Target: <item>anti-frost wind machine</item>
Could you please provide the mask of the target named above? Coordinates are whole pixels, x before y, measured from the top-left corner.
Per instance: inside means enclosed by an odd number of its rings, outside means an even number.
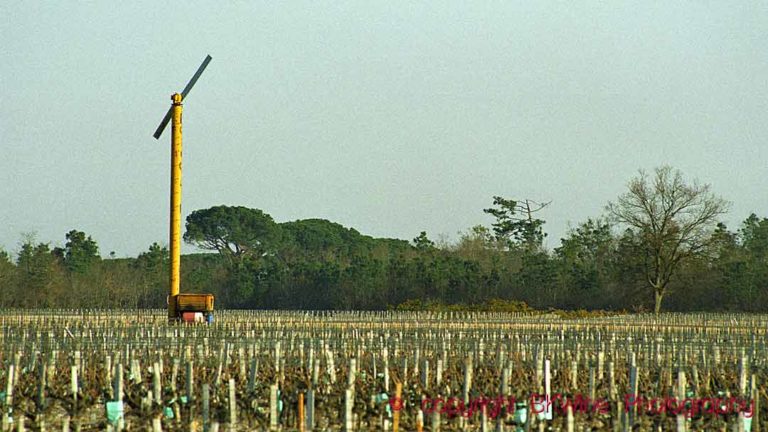
[[[182,105],[187,96],[211,60],[211,56],[207,55],[205,59],[181,93],[175,93],[171,96],[172,105],[153,135],[158,140],[170,120],[172,125],[171,146],[171,176],[170,199],[170,284],[168,300],[168,319],[172,322],[183,320],[188,321],[204,321],[211,323],[213,319],[214,294],[180,294],[180,257],[181,235],[181,195],[182,131]]]

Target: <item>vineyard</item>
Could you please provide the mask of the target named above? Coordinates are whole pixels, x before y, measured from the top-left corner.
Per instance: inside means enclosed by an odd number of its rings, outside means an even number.
[[[288,431],[330,430],[449,431],[585,431],[592,430],[767,431],[765,403],[768,315],[696,314],[628,315],[567,319],[554,314],[455,312],[335,312],[219,311],[212,325],[169,325],[164,311],[6,310],[0,316],[0,403],[3,431],[108,431],[131,430],[168,431],[265,430]]]

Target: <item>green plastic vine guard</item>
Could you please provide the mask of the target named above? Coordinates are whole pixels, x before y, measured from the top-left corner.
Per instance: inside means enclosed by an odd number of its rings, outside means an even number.
[[[110,401],[106,403],[106,410],[107,420],[111,423],[116,425],[119,419],[123,418],[124,412],[124,406],[122,401]]]

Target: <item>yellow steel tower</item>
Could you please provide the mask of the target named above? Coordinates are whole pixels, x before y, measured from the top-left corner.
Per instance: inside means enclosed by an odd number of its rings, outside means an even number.
[[[176,92],[172,97],[172,129],[171,162],[170,213],[170,236],[169,240],[170,248],[170,284],[168,304],[168,319],[175,319],[178,315],[176,309],[176,298],[180,292],[180,279],[181,213],[182,137],[182,96]]]

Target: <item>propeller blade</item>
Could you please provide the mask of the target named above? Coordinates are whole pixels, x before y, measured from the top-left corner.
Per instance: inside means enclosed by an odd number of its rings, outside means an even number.
[[[165,128],[169,122],[171,118],[172,114],[172,108],[171,106],[166,114],[154,133],[153,136],[155,139],[159,139]]]
[[[189,82],[183,90],[181,94],[182,98],[182,102],[184,100],[207,66],[212,59],[213,58],[208,54],[198,69]]]
[[[189,82],[183,90],[181,94],[183,101],[191,90],[209,63],[213,58],[208,54],[202,63]],[[153,135],[154,139],[159,139],[170,120],[172,115],[172,106],[166,114]]]

